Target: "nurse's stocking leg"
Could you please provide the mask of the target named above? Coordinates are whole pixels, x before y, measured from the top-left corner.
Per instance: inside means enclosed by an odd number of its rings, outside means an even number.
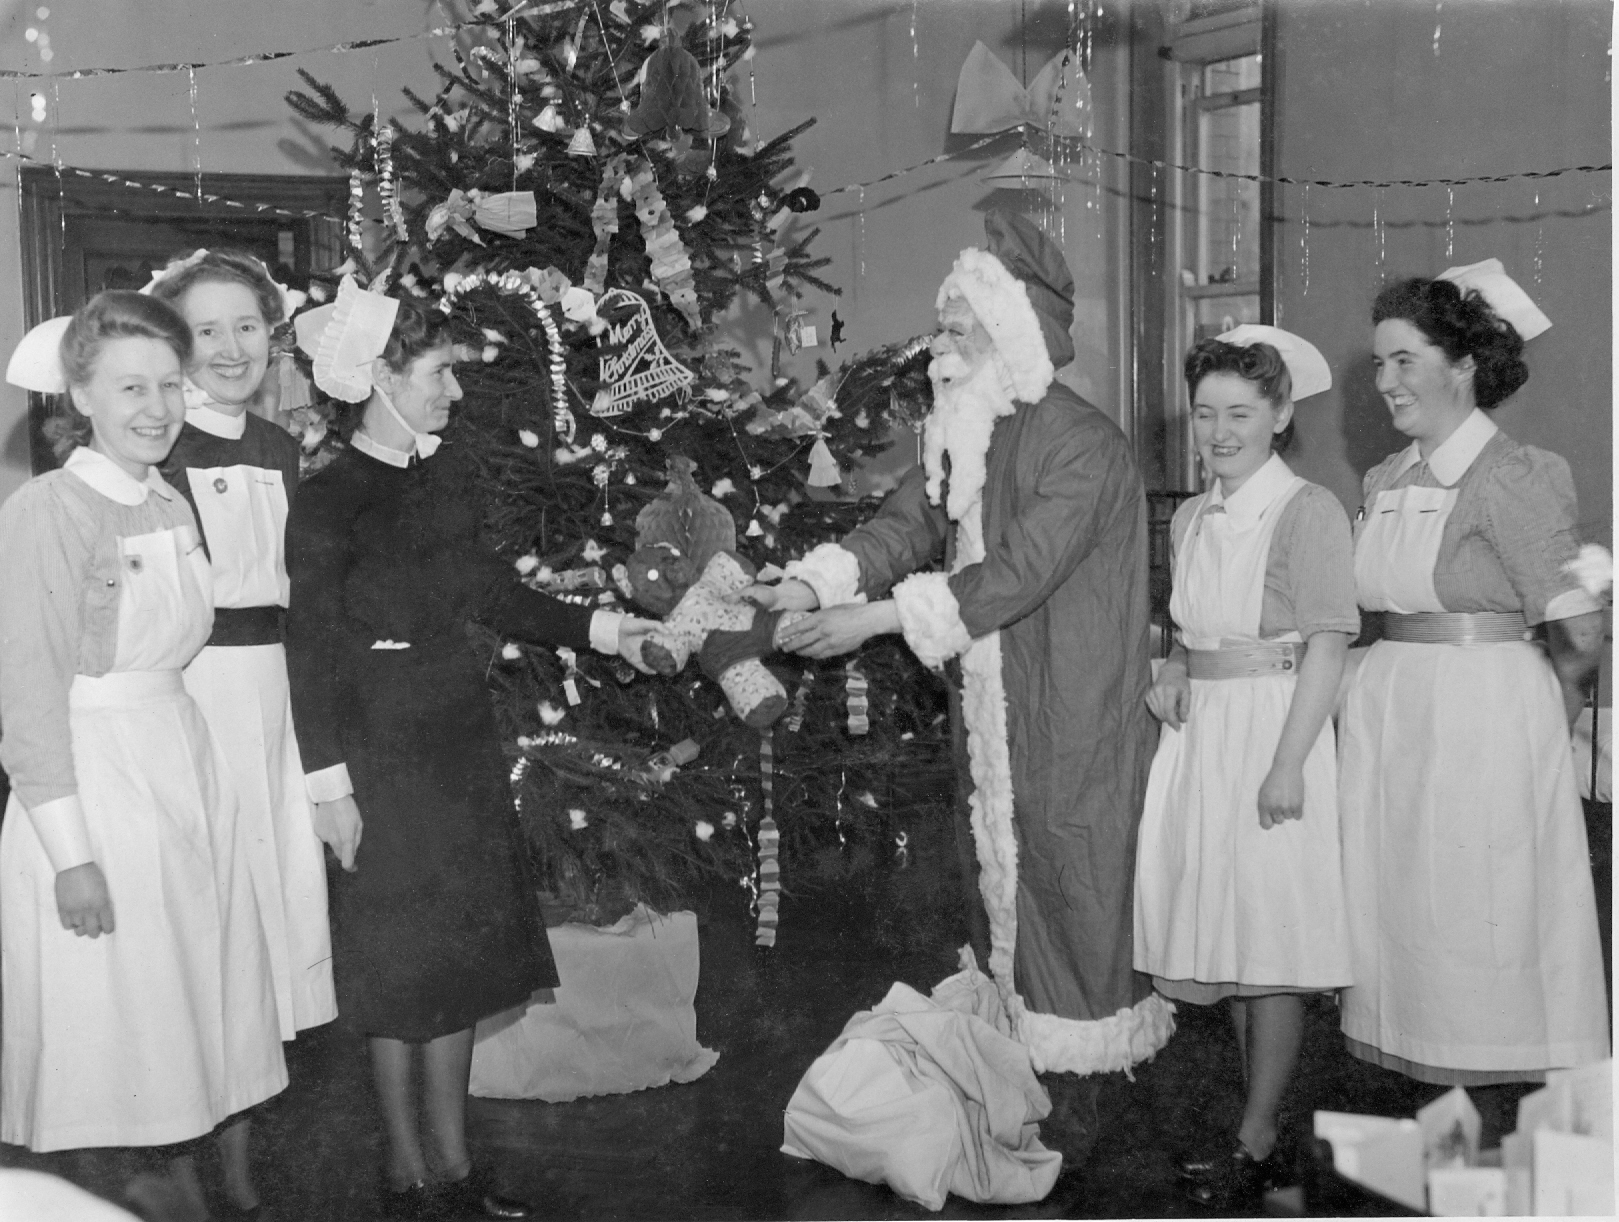
[[[1247,1030],[1248,1016],[1248,1008],[1245,1000],[1233,996],[1228,1000],[1229,1011],[1236,1039],[1243,1080],[1246,1088],[1249,1074]]]
[[[1253,1157],[1262,1161],[1271,1154],[1277,1140],[1277,1112],[1295,1067],[1302,1040],[1304,1021],[1303,997],[1298,994],[1275,994],[1245,999],[1248,1016],[1247,1044],[1248,1088],[1246,1108],[1238,1136]]]
[[[218,1140],[224,1192],[231,1204],[240,1210],[247,1211],[258,1207],[259,1199],[252,1183],[249,1156],[250,1119],[245,1114],[228,1123],[219,1133]]]
[[[399,1192],[414,1184],[426,1182],[428,1174],[417,1129],[417,1108],[413,1045],[400,1040],[372,1037],[369,1041],[374,1080],[383,1117],[388,1145],[387,1175],[392,1189]]]
[[[425,1125],[431,1149],[431,1163],[437,1178],[453,1181],[465,1178],[472,1167],[465,1134],[465,1114],[475,1029],[469,1028],[431,1041],[424,1046],[424,1091]]]

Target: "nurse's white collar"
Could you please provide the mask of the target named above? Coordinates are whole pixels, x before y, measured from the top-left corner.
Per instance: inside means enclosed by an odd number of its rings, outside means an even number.
[[[1209,507],[1221,506],[1234,523],[1244,526],[1256,521],[1291,482],[1295,475],[1279,455],[1273,453],[1229,498],[1224,496],[1218,479],[1214,479],[1210,492]]]
[[[97,492],[122,505],[135,506],[143,504],[149,493],[154,492],[171,502],[178,493],[163,480],[156,466],[149,466],[145,481],[138,481],[109,457],[84,445],[75,449],[64,462],[64,468]]]
[[[231,416],[219,410],[209,401],[199,406],[187,408],[185,421],[200,430],[222,439],[239,440],[245,434],[247,410]]]
[[[358,451],[386,464],[400,468],[407,468],[415,454],[409,452],[400,451],[382,445],[358,428],[351,436],[350,444]]]
[[[1472,465],[1488,442],[1500,431],[1494,421],[1476,406],[1451,435],[1431,452],[1427,460],[1430,470],[1438,481],[1446,487],[1454,486]],[[1421,460],[1417,442],[1413,441],[1403,454],[1396,476],[1400,475]]]

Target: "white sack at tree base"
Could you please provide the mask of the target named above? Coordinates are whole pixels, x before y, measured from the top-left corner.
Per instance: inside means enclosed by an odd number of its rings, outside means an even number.
[[[853,1016],[838,1039],[810,1066],[785,1110],[783,1153],[826,1163],[854,1179],[889,1185],[897,1194],[937,1211],[950,1192],[974,1202],[1012,1204],[1039,1201],[1049,1194],[1061,1170],[1061,1155],[1040,1145],[1037,1123],[1050,1112],[1050,1100],[1034,1075],[1027,1050],[998,1028],[1006,1025],[994,983],[977,970],[969,949],[963,951],[964,970],[934,988],[932,1000],[897,982],[879,1006]]]
[[[469,1090],[474,1096],[566,1102],[584,1096],[623,1093],[697,1079],[711,1068],[720,1054],[697,1043],[694,1004],[700,965],[696,917],[691,911],[661,915],[640,904],[612,927],[599,927],[570,923],[547,930],[560,981],[553,1005],[534,1002],[477,1024]]]

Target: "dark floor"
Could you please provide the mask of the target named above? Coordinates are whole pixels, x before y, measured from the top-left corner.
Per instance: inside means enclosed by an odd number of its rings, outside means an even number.
[[[506,1188],[537,1203],[542,1217],[576,1219],[887,1219],[931,1216],[887,1191],[780,1154],[782,1110],[801,1074],[856,1011],[877,1002],[896,979],[926,990],[954,969],[955,948],[964,938],[955,905],[954,860],[947,828],[919,827],[911,830],[908,867],[864,870],[838,881],[834,854],[789,880],[777,950],[758,952],[740,891],[719,888],[699,902],[703,963],[698,1005],[699,1039],[722,1053],[716,1068],[693,1084],[564,1104],[471,1100],[469,1114],[476,1153],[494,1163]],[[1100,1103],[1104,1130],[1086,1167],[1064,1175],[1047,1202],[1013,1209],[979,1207],[951,1198],[942,1216],[951,1218],[1172,1217],[1203,1213],[1183,1203],[1175,1173],[1177,1159],[1214,1150],[1230,1140],[1240,1111],[1239,1069],[1223,1011],[1182,1006],[1176,1038],[1153,1062],[1107,1078]],[[254,1149],[267,1222],[346,1222],[374,1217],[380,1142],[372,1112],[366,1060],[358,1038],[332,1027],[307,1033],[288,1047],[291,1087],[258,1111]],[[1311,1000],[1307,1042],[1285,1120],[1298,1133],[1316,1108],[1407,1116],[1441,1091],[1355,1061],[1343,1051],[1331,999]],[[84,1152],[39,1156],[0,1146],[0,1163],[47,1168],[115,1199],[139,1161],[134,1153]],[[1609,929],[1610,809],[1602,805],[1589,818],[1605,940]],[[1475,1092],[1489,1131],[1509,1128],[1519,1088]],[[218,1180],[212,1161],[203,1157],[204,1183]]]

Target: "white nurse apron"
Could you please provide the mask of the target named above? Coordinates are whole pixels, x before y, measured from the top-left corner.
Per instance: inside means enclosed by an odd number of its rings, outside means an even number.
[[[284,645],[206,646],[185,670],[185,686],[200,707],[226,762],[238,796],[238,838],[248,862],[270,952],[281,1037],[290,1041],[298,1030],[328,1022],[336,1016],[323,844],[315,834],[293,727]],[[215,608],[286,606],[288,590],[283,541],[288,502],[280,471],[245,465],[187,469],[189,483],[213,558],[212,594]]]
[[[1326,724],[1304,763],[1304,817],[1264,829],[1259,822],[1257,794],[1271,768],[1296,685],[1296,671],[1248,678],[1191,681],[1190,715],[1179,731],[1164,726],[1151,770],[1139,835],[1134,932],[1136,969],[1167,979],[1331,989],[1349,982],[1349,959],[1340,867],[1333,732]],[[1170,611],[1189,649],[1258,645],[1265,571],[1274,530],[1284,508],[1306,483],[1294,476],[1252,522],[1238,522],[1228,513],[1207,513],[1207,498],[1189,526],[1175,569]],[[1297,631],[1274,639],[1298,642]]]
[[[1588,851],[1560,688],[1547,658],[1533,642],[1444,645],[1384,641],[1371,647],[1348,692],[1341,717],[1341,803],[1354,980],[1343,1001],[1342,1024],[1346,1037],[1416,1065],[1445,1070],[1510,1074],[1583,1064],[1609,1055],[1606,1004]],[[1401,613],[1443,612],[1432,574],[1457,490],[1414,486],[1377,494],[1356,537],[1356,579],[1362,607]]]
[[[69,695],[75,774],[94,861],[107,879],[117,929],[96,939],[82,938],[59,925],[51,864],[14,793],[0,831],[0,936],[4,941],[4,1031],[0,1038],[0,1140],[44,1151],[64,1148],[169,1144],[202,1135],[227,1117],[280,1091],[287,1083],[263,934],[244,858],[231,838],[233,797],[200,712],[185,691],[179,668],[209,635],[208,564],[194,528],[187,526],[119,539],[121,570],[116,651],[111,671],[102,677],[75,676]]]

